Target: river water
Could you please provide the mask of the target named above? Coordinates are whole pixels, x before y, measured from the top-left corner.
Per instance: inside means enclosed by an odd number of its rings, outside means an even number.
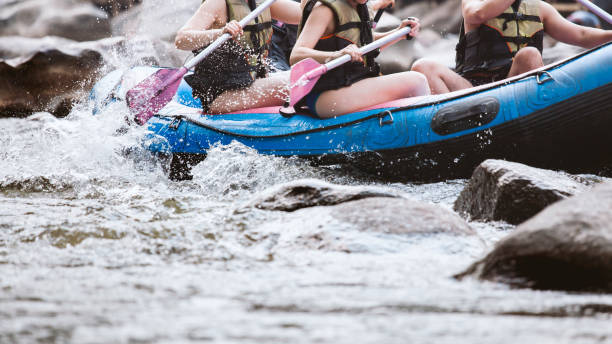
[[[405,193],[409,197],[451,208],[466,180],[453,180],[431,184],[391,184],[348,174],[337,167],[313,167],[301,160],[262,156],[238,144],[215,148],[206,160],[194,168],[192,181],[172,182],[163,173],[164,161],[155,160],[138,147],[143,128],[133,128],[123,135],[115,134],[122,124],[122,109],[93,117],[87,105],[81,105],[63,120],[42,112],[25,119],[0,119],[0,343],[189,343],[194,342],[257,343],[612,343],[611,315],[612,296],[509,289],[502,285],[472,280],[457,281],[451,276],[462,271],[514,228],[502,223],[471,223],[479,236],[461,237],[446,235],[400,235],[354,231],[332,224],[314,230],[304,224],[311,220],[288,213],[243,208],[245,203],[269,187],[292,180],[313,178],[343,185],[372,185]],[[314,236],[323,237],[324,244],[311,242]]]

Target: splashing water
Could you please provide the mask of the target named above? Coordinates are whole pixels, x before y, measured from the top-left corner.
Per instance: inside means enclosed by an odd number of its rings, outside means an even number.
[[[46,113],[37,113],[25,119],[0,119],[0,338],[0,342],[88,343],[177,342],[270,343],[289,342],[304,343],[462,343],[488,342],[587,343],[605,342],[611,339],[610,321],[611,296],[508,289],[504,286],[467,280],[459,282],[453,278],[514,228],[504,223],[470,223],[478,235],[465,237],[450,235],[403,235],[355,230],[340,221],[324,221],[313,208],[291,213],[244,208],[244,204],[269,187],[298,179],[313,178],[344,185],[368,185],[394,189],[408,197],[450,208],[466,181],[456,180],[430,184],[390,184],[357,176],[337,166],[315,167],[300,159],[264,156],[238,143],[212,148],[205,160],[192,169],[192,181],[174,182],[165,176],[169,161],[152,155],[141,146],[146,128],[126,125],[127,106],[117,102],[93,117],[90,103],[78,104],[67,118],[57,119]],[[116,62],[126,71],[135,60],[118,55]]]

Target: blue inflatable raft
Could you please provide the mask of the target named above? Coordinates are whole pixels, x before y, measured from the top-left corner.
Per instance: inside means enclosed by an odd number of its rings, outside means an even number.
[[[607,44],[538,70],[499,82],[448,94],[399,100],[330,119],[321,120],[302,113],[287,118],[279,113],[279,108],[265,108],[226,114],[203,114],[198,99],[192,98],[190,87],[183,81],[173,101],[147,123],[150,134],[157,140],[147,140],[149,150],[160,153],[173,153],[172,176],[179,179],[187,177],[190,166],[202,160],[212,145],[229,143],[235,140],[264,154],[307,158],[319,164],[349,164],[363,171],[392,179],[428,181],[469,176],[476,165],[488,158],[506,159],[544,168],[564,169],[574,172],[592,172],[612,162],[612,44]],[[91,94],[97,109],[113,101],[121,101],[130,84],[124,75],[130,74],[131,86],[156,71],[154,67],[135,67],[127,73],[116,71],[106,76],[97,83]]]

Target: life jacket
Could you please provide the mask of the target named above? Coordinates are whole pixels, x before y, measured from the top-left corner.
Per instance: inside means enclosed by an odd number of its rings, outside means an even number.
[[[192,87],[194,97],[199,98],[205,111],[209,110],[210,104],[221,94],[226,91],[249,87],[258,78],[264,78],[267,74],[267,64],[266,59],[273,30],[270,10],[266,9],[254,21],[243,28],[244,34],[237,39],[230,39],[212,52],[194,68],[194,73],[185,77],[185,81]],[[235,20],[239,21],[245,17],[264,0],[248,0],[248,4],[243,0],[226,0],[228,21]],[[194,55],[200,53],[205,47],[194,51]]]
[[[359,47],[373,42],[372,24],[367,6],[359,4],[355,9],[344,0],[309,0],[304,8],[299,29],[300,33],[313,8],[318,1],[333,11],[335,20],[335,31],[330,35],[320,38],[313,49],[323,51],[338,51],[353,43]],[[363,79],[380,75],[380,68],[374,59],[379,53],[379,49],[364,55],[364,63],[349,62],[328,72],[322,76],[311,92],[321,92],[345,87]]]
[[[492,75],[501,70],[504,75],[493,79],[502,79],[506,77],[514,56],[521,49],[528,46],[537,48],[541,53],[543,49],[543,26],[539,13],[540,0],[516,0],[511,6],[498,16],[485,22],[475,30],[465,33],[463,23],[461,27],[459,43],[456,48],[456,71],[460,74],[467,77]]]

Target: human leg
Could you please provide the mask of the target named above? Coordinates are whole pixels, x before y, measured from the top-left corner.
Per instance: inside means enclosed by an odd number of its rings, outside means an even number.
[[[226,91],[217,97],[212,103],[210,107],[211,113],[225,113],[261,107],[274,106],[280,106],[284,104],[289,94],[288,84],[289,82],[289,72],[281,72],[272,74],[266,78],[258,79],[250,86],[244,89]]]
[[[539,50],[533,47],[526,47],[519,50],[515,56],[511,67],[507,77],[515,76],[524,73],[541,67],[544,65],[543,61],[542,56]]]
[[[364,79],[344,88],[323,92],[318,99],[316,103],[316,111],[320,118],[328,118],[345,114],[373,105],[397,99],[426,95],[430,94],[428,83],[424,75],[416,72],[403,72],[387,75]]]
[[[425,59],[419,59],[412,65],[412,71],[419,72],[426,76],[430,87],[432,94],[441,94],[472,87],[472,84],[467,80],[445,66],[437,62]]]

